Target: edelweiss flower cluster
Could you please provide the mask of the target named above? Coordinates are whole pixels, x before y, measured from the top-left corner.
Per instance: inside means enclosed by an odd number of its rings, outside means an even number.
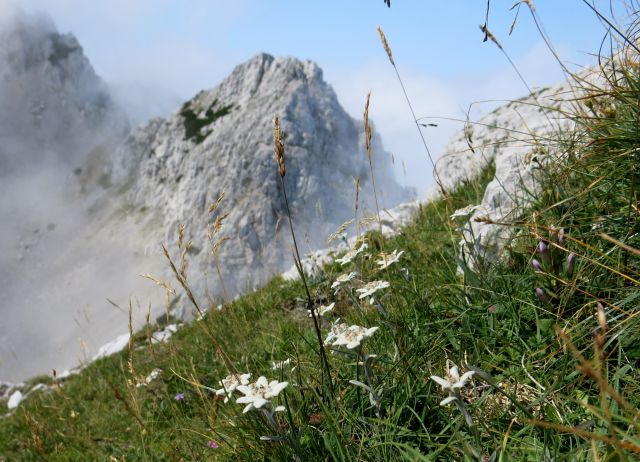
[[[448,391],[449,396],[439,403],[442,407],[460,398],[458,391],[464,387],[469,379],[474,375],[474,371],[469,371],[460,376],[458,368],[454,364],[447,372],[447,378],[442,378],[438,376],[431,376],[431,379],[440,385],[442,389]]]
[[[394,263],[399,262],[400,257],[405,251],[400,251],[399,253],[397,249],[390,254],[380,253],[380,259],[376,263],[380,268],[378,269],[385,269]]]
[[[458,209],[448,218],[453,219],[460,217],[465,217],[470,215],[476,210],[480,208],[480,206],[478,205],[470,205],[463,208],[459,209]]]
[[[224,387],[215,391],[216,395],[221,396],[225,396],[224,402],[227,403],[232,394],[239,386],[243,386],[249,384],[249,379],[252,375],[248,373],[239,375],[235,374],[230,375],[223,379],[218,383]]]
[[[163,372],[163,370],[158,368],[154,368],[148,376],[144,379],[138,382],[136,385],[137,388],[147,386],[152,382],[158,378]]]
[[[317,309],[317,311],[318,315],[323,316],[328,313],[332,311],[335,306],[335,302],[334,302],[326,306],[322,305],[320,305]],[[309,317],[312,317],[311,311],[309,309]]]
[[[272,370],[281,370],[285,368],[285,367],[289,368],[291,364],[291,360],[292,359],[288,358],[286,360],[278,361],[279,362],[272,361]]]
[[[355,325],[350,326],[345,323],[336,322],[332,326],[331,330],[325,340],[325,344],[331,346],[343,346],[348,349],[352,350],[358,348],[364,340],[372,336],[377,331],[379,327],[368,328]]]
[[[254,409],[258,409],[270,406],[272,399],[278,396],[280,392],[288,386],[288,382],[279,382],[276,380],[269,382],[264,376],[260,376],[255,383],[238,385],[237,390],[245,395],[235,401],[240,404],[247,404],[242,413],[246,413]],[[286,408],[283,406],[277,406],[274,410],[274,412],[284,411]]]
[[[360,247],[356,249],[355,248],[348,251],[344,256],[340,258],[335,260],[337,262],[344,266],[349,263],[358,255],[368,248],[368,244],[365,242],[360,245]]]
[[[346,283],[350,281],[358,275],[358,273],[356,272],[351,272],[347,274],[340,275],[336,280],[331,286],[332,289],[337,288],[341,285]]]
[[[355,290],[360,294],[358,299],[362,299],[370,296],[370,303],[373,304],[374,302],[372,295],[379,290],[390,287],[390,283],[386,281],[378,280],[380,281],[373,281],[366,284],[361,288]]]

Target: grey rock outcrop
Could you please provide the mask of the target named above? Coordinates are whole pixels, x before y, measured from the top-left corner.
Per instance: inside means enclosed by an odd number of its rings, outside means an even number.
[[[548,163],[557,159],[562,153],[563,136],[574,128],[574,123],[568,115],[575,109],[576,91],[568,81],[556,86],[540,90],[529,96],[503,105],[474,123],[469,123],[451,140],[437,162],[437,170],[446,191],[452,189],[466,181],[474,179],[491,163],[495,163],[495,176],[486,189],[482,200],[470,215],[468,223],[463,229],[462,252],[468,263],[473,266],[472,254],[493,260],[499,259],[512,236],[513,227],[500,224],[513,222],[531,205],[539,191],[540,172]]]
[[[261,54],[236,68],[229,77],[214,89],[200,92],[169,118],[153,120],[133,133],[116,154],[110,173],[112,182],[132,209],[146,215],[154,246],[160,239],[174,245],[179,224],[185,224],[187,237],[193,237],[189,275],[199,296],[231,296],[261,283],[292,265],[290,234],[272,147],[272,119],[278,113],[285,134],[286,168],[285,184],[301,251],[318,248],[338,225],[353,215],[355,199],[355,177],[361,178],[361,199],[367,197],[360,207],[373,211],[368,160],[363,146],[362,123],[351,118],[340,105],[333,90],[323,79],[321,70],[315,63]],[[383,151],[379,138],[373,136],[374,166],[381,207],[397,204],[409,195],[393,179],[390,156]],[[208,208],[224,190],[226,198],[221,206],[222,213],[228,213],[219,234],[227,237],[214,262],[210,255],[206,232],[214,217],[209,216]],[[222,276],[223,287],[217,274],[218,268]]]

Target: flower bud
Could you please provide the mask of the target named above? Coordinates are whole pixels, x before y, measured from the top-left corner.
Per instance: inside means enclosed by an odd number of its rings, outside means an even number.
[[[534,258],[531,263],[534,270],[538,272],[542,272],[543,271],[541,263],[536,259]]]
[[[608,329],[605,310],[602,304],[598,302],[597,307],[597,313],[598,323],[602,332],[606,333]]]
[[[568,255],[566,265],[566,273],[569,277],[573,275],[574,267],[575,269],[576,254],[572,252]]]
[[[551,261],[550,252],[549,247],[545,243],[544,241],[540,241],[538,247],[538,252],[542,261],[542,263],[546,265],[550,265]]]
[[[538,287],[535,290],[537,298],[544,304],[546,305],[550,304],[550,300],[549,298],[543,289]]]

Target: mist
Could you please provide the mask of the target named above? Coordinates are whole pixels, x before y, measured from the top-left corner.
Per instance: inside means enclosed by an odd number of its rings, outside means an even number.
[[[0,309],[3,321],[0,325],[0,380],[18,381],[39,374],[75,367],[118,333],[127,332],[129,298],[134,302],[136,325],[141,323],[150,303],[155,314],[161,309],[161,293],[137,275],[160,269],[163,265],[157,255],[146,251],[153,243],[143,241],[135,231],[135,220],[121,213],[117,234],[104,225],[105,217],[117,214],[118,210],[99,188],[102,165],[110,152],[128,133],[129,123],[122,109],[112,100],[107,87],[93,70],[74,36],[58,34],[51,19],[45,15],[28,15],[14,8],[4,13],[0,22],[0,193]],[[115,302],[121,309],[114,307],[108,300]]]

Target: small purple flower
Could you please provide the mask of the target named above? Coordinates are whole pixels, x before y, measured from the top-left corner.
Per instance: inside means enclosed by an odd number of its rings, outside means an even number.
[[[576,254],[572,252],[568,255],[567,259],[566,268],[566,272],[568,276],[572,276],[575,267],[576,255]]]
[[[180,401],[185,399],[185,397],[184,393],[180,392],[181,393],[177,393],[174,398],[176,401]]]
[[[551,260],[550,255],[549,248],[545,242],[541,241],[539,242],[538,251],[543,264],[548,265],[549,265]]]
[[[549,298],[545,292],[542,288],[536,288],[535,291],[537,297],[541,302],[545,304],[549,304],[550,302]]]
[[[537,271],[542,272],[543,271],[541,263],[536,259],[534,258],[531,263],[535,271]]]
[[[218,449],[219,447],[219,446],[215,441],[211,440],[210,439],[207,443],[207,446],[212,449]]]

